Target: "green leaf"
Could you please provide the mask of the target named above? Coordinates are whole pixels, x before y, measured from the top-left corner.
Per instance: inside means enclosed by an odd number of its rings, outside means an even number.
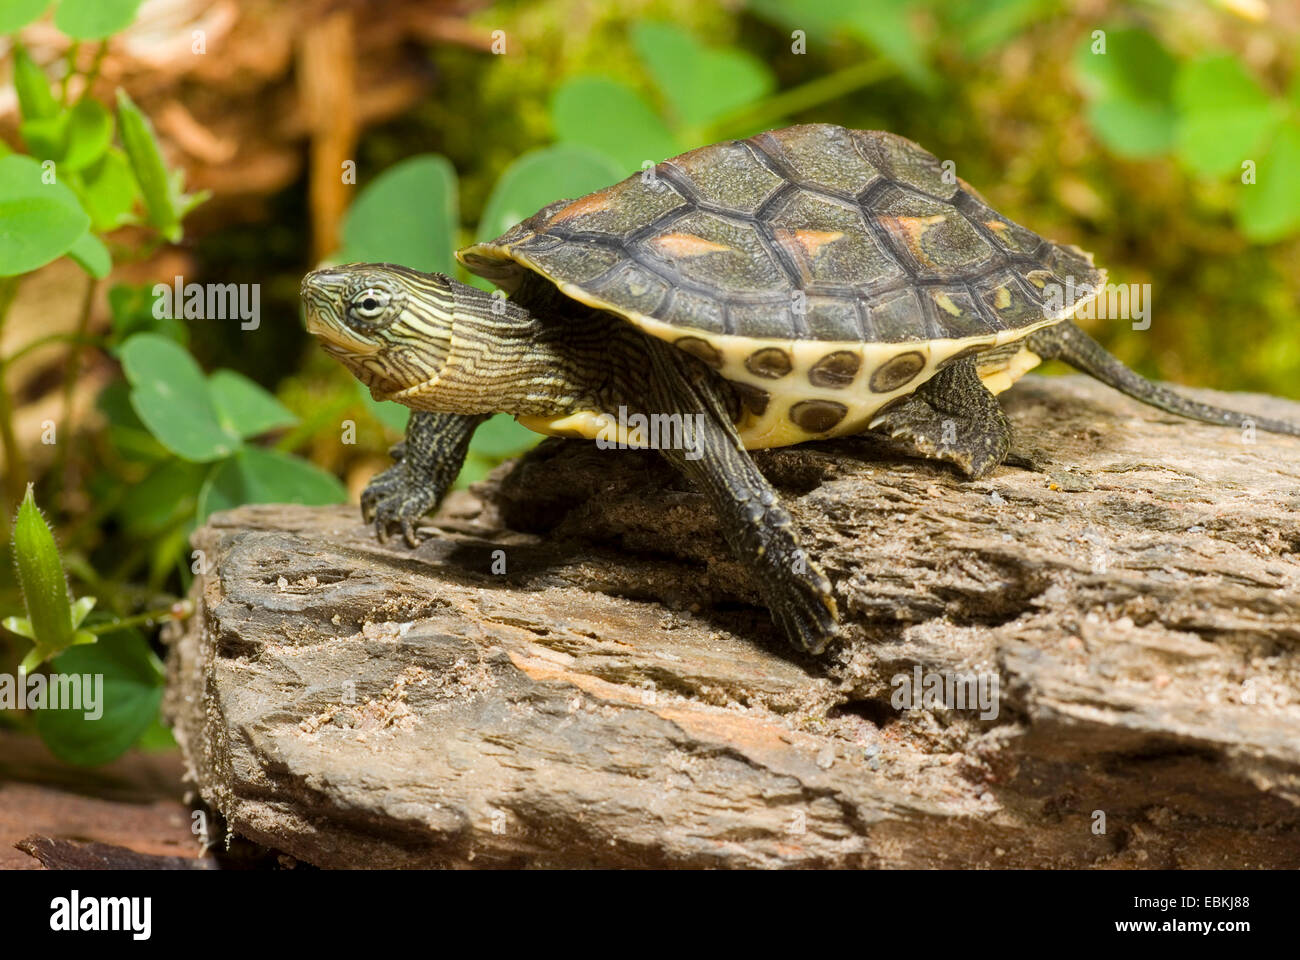
[[[36,640],[36,634],[29,618],[13,616],[10,616],[3,619],[0,623],[4,628],[18,635],[30,640]]]
[[[681,123],[693,128],[704,126],[717,118],[767,95],[774,86],[774,78],[765,65],[748,53],[734,49],[709,49],[684,30],[671,24],[656,22],[639,22],[632,27],[632,44],[660,89],[668,100]]]
[[[983,0],[977,4],[964,4],[944,5],[938,9],[947,18],[949,34],[959,38],[963,50],[970,56],[979,58],[1010,41],[1031,23],[1045,14],[1055,12],[1056,0]]]
[[[171,453],[154,438],[140,420],[131,405],[131,389],[124,379],[115,379],[105,386],[96,401],[96,408],[105,418],[108,424],[108,436],[115,453],[124,460],[139,463],[155,463],[174,459]]]
[[[381,423],[390,430],[399,434],[404,434],[411,412],[409,408],[394,401],[375,401],[368,388],[359,381],[355,381],[355,386],[367,410]]]
[[[214,512],[252,503],[294,503],[316,505],[343,503],[346,499],[346,490],[338,479],[305,460],[277,451],[254,447],[248,447],[213,468],[200,493],[197,514],[198,523],[202,523]]]
[[[124,152],[116,147],[110,147],[99,160],[88,167],[82,175],[79,193],[84,209],[90,215],[93,229],[100,233],[108,233],[127,222],[139,192],[128,160]]]
[[[64,254],[86,231],[90,221],[72,191],[60,182],[44,183],[42,164],[30,157],[14,154],[0,158],[0,276],[20,274],[38,268]]]
[[[467,456],[462,467],[453,484],[453,489],[465,489],[481,481],[501,462],[495,459],[477,455],[471,451]]]
[[[78,238],[85,235],[88,218],[51,198],[35,196],[13,199],[0,199],[0,276],[22,274],[42,266],[67,252]]]
[[[182,220],[186,217],[196,208],[211,199],[213,194],[211,190],[205,189],[192,194],[179,193],[176,200],[177,218]],[[178,190],[183,185],[182,180],[179,176],[176,181]]]
[[[55,25],[68,36],[80,40],[100,40],[129,26],[134,19],[141,0],[62,0],[54,16]]]
[[[1173,103],[1174,59],[1153,35],[1136,27],[1105,30],[1105,53],[1092,53],[1093,39],[1086,39],[1076,53],[1075,66],[1082,86],[1092,101],[1087,114],[1095,132],[1115,153],[1129,157],[1149,156],[1167,151],[1173,144],[1176,115]]]
[[[520,454],[530,449],[542,440],[542,436],[521,425],[510,414],[497,414],[479,426],[474,433],[470,446],[470,451],[487,458],[495,458],[498,462]]]
[[[1177,151],[1182,162],[1195,173],[1205,176],[1218,176],[1239,170],[1242,160],[1258,156],[1258,148],[1277,126],[1285,112],[1275,103],[1232,55],[1210,55],[1185,64],[1180,68],[1175,87],[1175,99],[1181,111],[1177,131]]]
[[[1119,98],[1137,101],[1168,102],[1171,97],[1176,67],[1174,59],[1156,37],[1147,31],[1139,28],[1113,28],[1105,30],[1105,53],[1092,53],[1093,41],[1087,37],[1076,53],[1075,65],[1086,92],[1096,99]]]
[[[138,750],[150,752],[162,752],[177,749],[177,743],[171,729],[164,723],[159,714],[136,741],[135,746]]]
[[[168,175],[161,151],[148,118],[138,109],[124,90],[119,89],[117,94],[118,102],[118,121],[122,142],[145,203],[149,223],[171,242],[177,242],[181,236],[180,220],[173,194],[173,185]]]
[[[246,439],[275,429],[295,425],[298,419],[271,394],[249,378],[233,370],[223,369],[214,372],[208,379],[209,389],[219,418],[226,428]]]
[[[508,414],[497,414],[479,426],[473,436],[465,462],[453,485],[455,489],[465,489],[483,479],[503,461],[521,455],[541,441],[542,436],[524,427]]]
[[[106,152],[112,139],[114,124],[113,117],[102,104],[90,98],[84,98],[71,110],[67,134],[67,148],[60,165],[62,169],[75,172],[82,170],[99,160]]]
[[[174,342],[156,334],[144,333],[133,336],[121,347],[120,356],[127,379],[132,388],[131,404],[140,419],[159,442],[176,455],[193,462],[206,462],[228,456],[242,447],[240,438],[220,423],[204,374],[189,353]]]
[[[1156,104],[1119,99],[1111,99],[1090,104],[1087,109],[1087,115],[1092,128],[1114,153],[1124,157],[1149,157],[1166,152],[1173,143],[1175,116],[1168,108]]]
[[[50,0],[5,0],[0,5],[0,34],[13,34],[23,27],[39,18],[50,4]]]
[[[555,93],[549,109],[557,141],[589,147],[608,157],[617,164],[623,175],[642,169],[644,162],[656,163],[680,152],[681,148],[661,119],[637,93],[623,84],[597,77],[579,77],[565,81]]]
[[[187,514],[192,515],[199,492],[208,472],[207,467],[170,457],[158,466],[142,482],[130,485],[116,512],[126,529],[135,537],[148,537],[161,533]]]
[[[45,182],[44,177],[46,170],[42,163],[30,157],[19,154],[11,154],[0,158],[0,199],[33,196],[47,196],[55,198],[62,204],[72,210],[81,210],[80,204],[75,193],[55,177],[53,182]]]
[[[1257,163],[1255,185],[1242,184],[1243,195],[1238,214],[1243,231],[1254,242],[1271,242],[1282,239],[1300,230],[1300,179],[1295,172],[1300,169],[1300,125],[1292,120],[1281,127],[1269,148]]]
[[[790,28],[804,30],[811,44],[824,46],[846,32],[861,40],[898,68],[911,83],[923,90],[934,91],[938,80],[927,62],[927,54],[923,39],[912,26],[911,13],[924,5],[916,0],[821,0],[813,5],[800,0],[750,0],[749,5],[759,15]]]
[[[25,120],[19,125],[19,132],[28,151],[35,157],[42,160],[61,160],[67,149],[71,112],[63,111],[50,117],[36,118]]]
[[[85,232],[69,249],[67,254],[89,274],[97,279],[105,278],[112,269],[112,261],[110,252],[100,239],[90,232]]]
[[[97,601],[95,597],[88,596],[77,599],[73,604],[72,609],[72,624],[74,628],[79,628],[91,612],[95,606]],[[76,642],[94,642],[92,641],[73,641]]]
[[[103,679],[99,691],[98,716],[86,717],[88,705],[83,692],[82,709],[34,710],[37,732],[53,753],[68,764],[91,766],[106,763],[121,755],[153,724],[158,714],[164,687],[163,669],[139,630],[124,629],[105,634],[94,645],[73,647],[57,657],[52,664],[52,672],[67,678],[78,676],[83,684],[87,677]]]
[[[26,121],[52,118],[62,110],[53,95],[47,75],[30,57],[25,48],[19,44],[15,44],[13,82],[18,96],[22,118]],[[0,23],[5,19],[5,12],[0,10]],[[0,33],[11,32],[0,28]]]
[[[110,289],[108,296],[111,318],[110,352],[117,353],[125,342],[135,334],[149,332],[158,334],[183,346],[189,343],[189,331],[183,321],[170,317],[154,317],[155,298],[150,284],[135,285],[117,284]],[[135,418],[127,403],[127,410],[134,422]]]
[[[454,168],[444,156],[428,154],[408,159],[386,170],[363,190],[348,212],[341,229],[343,247],[340,256],[342,262],[392,262],[425,272],[452,273],[455,268],[454,254],[459,217],[457,206],[457,182]]]
[[[60,555],[51,530],[34,502],[33,485],[29,483],[13,524],[12,545],[18,580],[27,614],[26,623],[35,645],[23,662],[24,668],[29,670],[72,643],[75,631],[69,590]]]
[[[909,81],[922,90],[932,92],[938,87],[937,78],[927,62],[927,54],[922,38],[914,28],[911,21],[912,10],[920,5],[908,0],[866,0],[860,3],[853,0],[837,0],[832,6],[843,9],[843,22],[884,57],[895,65]]]
[[[574,144],[561,144],[527,152],[510,164],[496,182],[484,208],[477,235],[482,241],[494,238],[549,203],[564,197],[580,197],[616,182],[622,175],[618,167],[602,153]]]

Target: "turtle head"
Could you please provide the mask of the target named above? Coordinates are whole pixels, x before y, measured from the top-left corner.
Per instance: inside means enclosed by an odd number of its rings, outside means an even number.
[[[538,335],[540,323],[529,311],[497,292],[493,295],[441,274],[428,274],[397,265],[382,263],[356,263],[316,270],[304,278],[301,289],[308,330],[380,400],[394,400],[417,410],[466,414],[509,412],[535,413],[552,409],[554,395],[568,393],[557,359]]]
[[[308,331],[317,337],[324,349],[343,363],[379,399],[403,400],[403,393],[436,382],[450,354],[458,287],[466,286],[440,274],[427,274],[388,263],[355,263],[313,271],[304,278],[301,289]]]

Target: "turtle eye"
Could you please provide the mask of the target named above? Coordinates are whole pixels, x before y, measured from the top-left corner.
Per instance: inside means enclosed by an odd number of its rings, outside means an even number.
[[[384,312],[389,302],[389,295],[385,291],[375,288],[369,288],[358,293],[352,300],[352,312],[357,316],[363,319],[372,320]]]
[[[350,299],[348,308],[349,320],[360,328],[374,328],[382,324],[392,312],[391,308],[394,298],[390,291],[379,286],[371,286],[358,291]]]

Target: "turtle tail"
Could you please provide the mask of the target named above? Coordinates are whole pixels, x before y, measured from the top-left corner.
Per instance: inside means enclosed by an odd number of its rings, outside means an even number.
[[[1030,350],[1045,359],[1058,359],[1139,401],[1170,413],[1196,420],[1228,426],[1243,426],[1252,423],[1257,430],[1300,437],[1300,425],[1265,417],[1245,414],[1198,402],[1146,379],[1126,366],[1076,325],[1068,320],[1033,332],[1026,342]]]

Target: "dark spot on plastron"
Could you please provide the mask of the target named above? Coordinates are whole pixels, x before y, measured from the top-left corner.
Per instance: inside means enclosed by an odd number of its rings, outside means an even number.
[[[792,406],[789,415],[793,422],[809,433],[822,433],[831,430],[847,415],[848,409],[846,405],[837,402],[819,399],[802,401]]]
[[[809,380],[814,386],[832,388],[843,388],[852,383],[861,366],[861,359],[859,355],[850,351],[835,351],[822,358],[809,371]]]
[[[776,348],[763,348],[750,355],[745,361],[746,368],[755,375],[768,379],[778,379],[789,374],[792,368],[792,362],[790,356],[783,350]]]
[[[756,416],[762,416],[765,412],[770,400],[770,395],[765,391],[749,384],[733,382],[732,385],[747,410]]]
[[[870,381],[870,388],[873,392],[882,393],[891,392],[905,385],[917,376],[926,364],[926,358],[918,351],[910,351],[894,357],[879,367],[872,375]]]
[[[683,350],[715,369],[721,369],[723,362],[722,356],[714,346],[702,338],[696,337],[684,337],[675,341],[675,346]]]

